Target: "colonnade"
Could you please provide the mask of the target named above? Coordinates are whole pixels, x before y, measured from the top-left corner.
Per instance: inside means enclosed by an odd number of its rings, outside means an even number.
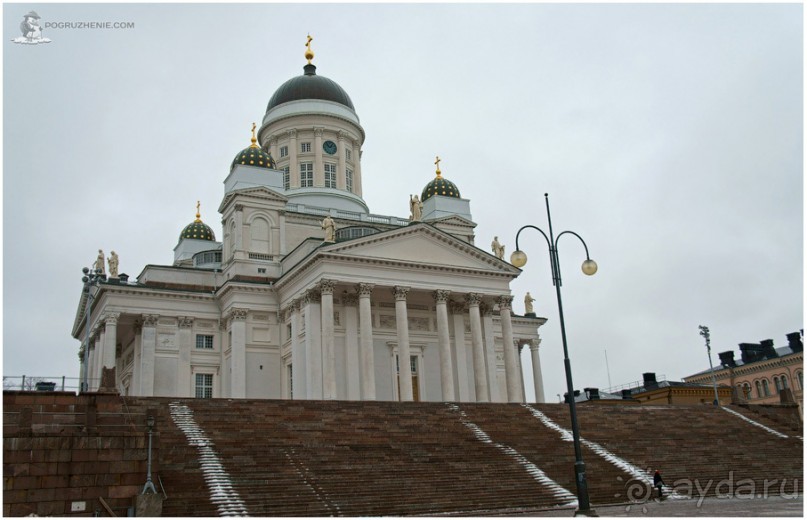
[[[538,341],[514,338],[511,316],[512,296],[504,295],[493,297],[474,292],[458,295],[452,301],[450,290],[437,289],[431,293],[435,306],[437,341],[440,366],[439,370],[443,401],[470,401],[466,354],[472,355],[474,396],[477,402],[523,402],[523,383],[518,355],[519,348],[525,343],[532,343],[533,370],[539,402],[543,402]],[[339,281],[322,278],[315,286],[293,301],[284,309],[286,317],[290,320],[292,379],[295,399],[335,399],[376,400],[374,337],[372,315],[372,297],[375,285],[367,283],[356,284],[343,298],[345,322],[347,396],[337,396],[337,388],[334,307],[334,290]],[[413,381],[408,367],[411,351],[408,309],[407,304],[411,291],[408,286],[387,286],[394,301],[396,346],[399,360],[399,400],[414,401]],[[499,306],[505,370],[506,395],[499,396],[494,345],[493,304]],[[471,350],[466,347],[465,317],[470,321]],[[453,318],[453,346],[450,330],[450,313]],[[301,328],[306,332],[301,339]]]

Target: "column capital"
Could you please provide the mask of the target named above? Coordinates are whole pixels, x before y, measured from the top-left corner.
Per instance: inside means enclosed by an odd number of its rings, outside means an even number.
[[[483,316],[492,316],[493,312],[493,306],[485,301],[481,300],[479,305],[480,311]]]
[[[344,292],[342,299],[344,306],[355,306],[358,304],[359,294]]]
[[[406,301],[407,295],[410,289],[409,287],[397,286],[393,286],[392,291],[396,301]]]
[[[296,139],[297,135],[297,130],[293,129],[288,131],[288,137],[291,139]]]
[[[496,298],[496,302],[499,306],[501,314],[506,310],[512,310],[512,302],[514,297],[511,295],[503,295]]]
[[[148,327],[154,327],[156,326],[160,316],[157,314],[143,314],[142,317],[143,322],[143,326]]]
[[[318,284],[318,288],[322,296],[323,295],[330,295],[332,296],[334,292],[335,280],[326,279],[322,279]]]
[[[356,285],[356,290],[359,297],[370,297],[373,290],[374,286],[373,284],[365,283],[360,283]]]
[[[450,295],[450,291],[446,290],[438,290],[433,291],[433,297],[436,303],[441,304],[446,304]]]
[[[311,289],[306,291],[302,298],[302,304],[305,305],[313,304],[317,304],[321,302],[321,295],[319,291],[315,289]]]
[[[114,313],[107,313],[102,316],[102,320],[105,324],[112,325],[117,325],[117,322],[120,316],[120,313],[116,313],[112,312]]]
[[[177,318],[178,320],[178,327],[181,328],[191,328],[193,324],[194,320],[194,317],[182,316],[181,316]]]
[[[230,321],[237,320],[246,320],[248,313],[248,309],[244,308],[232,308],[228,314],[228,318]]]
[[[482,300],[482,295],[478,293],[469,293],[464,297],[469,307],[477,306],[478,308]]]
[[[314,133],[316,137],[322,137],[323,135],[323,130],[325,130],[321,127],[314,127]]]
[[[337,130],[337,138],[339,142],[342,142],[347,136],[347,135],[343,130],[339,130],[338,132]]]
[[[86,350],[84,345],[82,345],[79,349],[78,353],[78,357],[80,361],[83,361],[85,357],[85,354]]]
[[[536,338],[530,340],[526,342],[530,347],[531,350],[538,350],[541,342],[541,338]]]

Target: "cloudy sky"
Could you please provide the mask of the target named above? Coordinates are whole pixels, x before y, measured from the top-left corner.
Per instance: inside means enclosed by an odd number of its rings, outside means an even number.
[[[511,253],[517,229],[528,223],[547,229],[543,193],[550,193],[554,231],[572,230],[582,235],[601,270],[592,278],[582,275],[583,247],[570,235],[560,241],[565,318],[576,387],[607,387],[606,350],[612,385],[638,380],[645,371],[676,379],[709,367],[698,325],[710,326],[714,353],[769,338],[784,346],[785,334],[803,328],[803,18],[801,5],[475,5],[281,5],[204,5],[4,4],[3,9],[3,375],[78,376],[78,343],[70,335],[81,290],[81,268],[92,263],[99,248],[118,251],[122,271],[135,278],[146,264],[170,264],[180,230],[194,218],[196,200],[202,200],[202,218],[222,236],[217,209],[232,156],[248,145],[251,122],[260,122],[269,99],[279,84],[302,72],[305,35],[311,33],[319,73],[338,82],[350,94],[367,135],[362,162],[364,197],[373,213],[408,216],[408,198],[434,177],[434,155],[442,157],[441,170],[471,202],[478,246],[487,249],[495,234]],[[559,323],[546,246],[539,233],[527,231],[519,239],[530,260],[512,286],[518,314],[527,289],[536,299],[536,313],[549,319],[540,332],[546,396],[550,401],[565,390]],[[130,29],[43,29],[51,44],[15,45],[23,15],[34,8],[42,22],[134,22]]]

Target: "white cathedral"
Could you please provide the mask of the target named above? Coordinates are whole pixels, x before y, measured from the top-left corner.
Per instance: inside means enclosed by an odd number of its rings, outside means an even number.
[[[287,80],[271,97],[256,138],[254,125],[251,145],[237,154],[224,181],[224,195],[219,208],[224,237],[217,243],[213,230],[202,221],[197,204],[196,219],[184,228],[174,249],[174,265],[147,265],[135,281],[117,273],[117,265],[98,283],[84,285],[71,335],[80,341],[80,376],[91,392],[99,389],[103,369],[114,368],[114,387],[123,395],[234,398],[500,402],[525,402],[520,350],[528,345],[537,402],[544,402],[538,329],[546,320],[531,314],[523,317],[513,314],[510,283],[521,271],[495,255],[475,247],[470,201],[462,198],[456,185],[442,176],[437,159],[436,176],[411,203],[412,213],[408,218],[371,214],[362,196],[361,156],[365,133],[350,97],[336,82],[317,74],[309,39],[303,75]]]

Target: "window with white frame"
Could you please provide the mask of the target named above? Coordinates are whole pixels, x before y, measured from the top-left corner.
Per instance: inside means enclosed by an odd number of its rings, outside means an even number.
[[[309,142],[302,142],[301,145],[301,153],[310,153],[311,151],[311,143]]]
[[[348,148],[345,149],[346,159],[348,160],[352,160],[352,151]]]
[[[313,187],[313,163],[309,162],[300,163],[300,187]]]
[[[196,349],[214,349],[213,343],[214,337],[213,335],[205,335],[198,334],[196,337]]]
[[[195,376],[195,397],[209,399],[213,397],[213,374],[197,373]]]
[[[326,163],[324,164],[325,184],[325,188],[336,188],[337,182],[336,183],[337,168],[336,164]]]
[[[280,149],[280,158],[284,158],[284,157],[288,156],[288,146],[281,146]]]
[[[290,190],[290,166],[286,166],[282,169],[283,173],[283,177],[284,189],[288,190],[289,188]]]
[[[347,167],[346,172],[346,187],[347,191],[352,192],[353,192],[353,170]]]

